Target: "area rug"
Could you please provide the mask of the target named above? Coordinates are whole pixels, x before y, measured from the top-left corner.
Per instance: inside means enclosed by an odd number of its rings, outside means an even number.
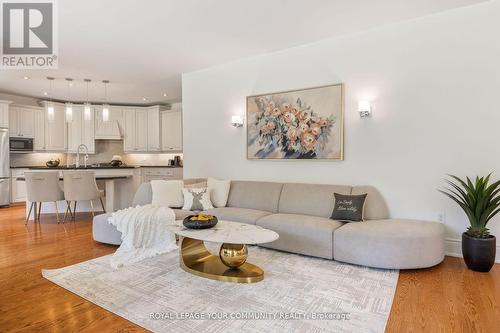
[[[265,249],[252,246],[249,250],[249,261],[260,266],[265,272],[264,281],[251,284],[241,284],[215,281],[195,276],[182,270],[179,266],[179,259],[177,250],[166,254],[115,270],[110,267],[110,255],[59,269],[41,271],[44,277],[62,287],[126,319],[154,332],[192,332],[196,333],[241,332],[384,332],[394,295],[398,278],[398,271],[374,269]]]

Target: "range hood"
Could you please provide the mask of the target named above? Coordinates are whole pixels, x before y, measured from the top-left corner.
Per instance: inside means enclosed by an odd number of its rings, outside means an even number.
[[[113,120],[105,122],[100,122],[97,129],[96,130],[95,135],[95,139],[108,140],[120,140],[122,139],[122,135],[121,135],[119,126],[117,120]]]

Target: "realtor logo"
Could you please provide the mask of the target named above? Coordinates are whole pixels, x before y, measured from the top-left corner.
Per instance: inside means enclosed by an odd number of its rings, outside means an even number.
[[[1,0],[1,17],[2,21],[1,28],[2,43],[1,56],[1,69],[52,69],[57,68],[56,20],[55,3],[53,0],[32,0],[28,1],[16,0]]]

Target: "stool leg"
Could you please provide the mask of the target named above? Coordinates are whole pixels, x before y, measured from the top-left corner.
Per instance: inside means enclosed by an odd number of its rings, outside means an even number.
[[[74,203],[73,214],[73,221],[75,221],[76,217],[76,209],[77,203],[76,199]]]
[[[38,212],[38,221],[40,224],[40,217],[42,205],[42,202],[39,203]]]
[[[90,200],[91,209],[92,217],[94,217],[94,209],[93,202],[94,201]]]
[[[30,207],[29,212],[26,219],[25,225],[27,225],[28,222],[33,208],[34,202],[31,202],[31,203]]]
[[[104,213],[106,213],[105,207],[103,203],[102,198],[99,198],[102,208]]]
[[[58,210],[57,201],[54,201],[56,212],[56,218],[58,225],[60,222]]]
[[[69,203],[66,199],[66,207],[65,212],[63,218],[63,222],[64,224],[68,213],[68,209],[70,209]]]

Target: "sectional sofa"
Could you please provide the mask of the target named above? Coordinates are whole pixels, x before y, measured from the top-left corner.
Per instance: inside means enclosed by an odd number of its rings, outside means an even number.
[[[372,186],[355,186],[245,181],[232,181],[227,206],[206,211],[222,219],[253,224],[276,231],[280,236],[278,240],[260,246],[273,249],[329,259],[371,267],[393,269],[410,269],[430,267],[439,264],[444,258],[444,225],[437,223],[412,220],[390,219],[387,205],[380,193]],[[334,204],[333,197],[334,192],[344,194],[358,194],[367,193],[364,212],[365,222],[344,223],[330,219]],[[93,236],[96,241],[113,244],[121,244],[121,234],[107,222],[108,214],[95,216],[93,223]],[[144,183],[139,188],[134,198],[133,206],[151,203],[152,192],[150,183]],[[193,212],[174,209],[177,219],[182,219]]]

